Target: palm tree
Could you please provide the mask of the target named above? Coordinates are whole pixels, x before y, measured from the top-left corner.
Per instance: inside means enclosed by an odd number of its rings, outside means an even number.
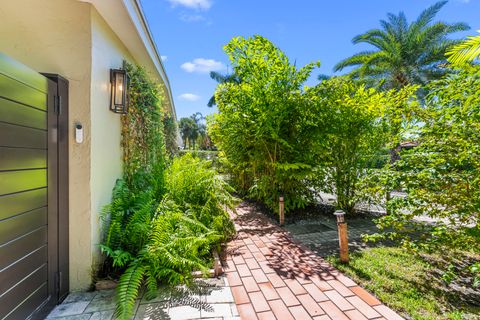
[[[448,38],[451,33],[470,29],[466,23],[456,23],[450,24],[442,22],[433,22],[436,15],[448,1],[440,1],[423,11],[415,21],[409,24],[403,11],[396,15],[389,13],[386,20],[380,20],[381,28],[370,30],[353,38],[353,44],[364,43],[371,45],[376,49],[358,53],[340,62],[334,67],[334,71],[340,71],[347,67],[354,67],[349,74],[352,78],[365,80],[369,85],[379,86],[384,89],[400,88],[409,84],[416,84],[425,85],[428,81],[440,77],[447,72],[445,65],[446,61],[445,54],[449,47],[459,42]]]
[[[191,137],[193,132],[195,131],[196,124],[194,120],[190,117],[184,117],[179,120],[179,124],[178,125],[182,139],[184,148],[188,147],[187,146],[187,143]],[[191,140],[190,142],[190,147],[191,145]]]
[[[214,80],[219,84],[228,83],[233,83],[238,84],[240,83],[240,79],[235,73],[223,74],[213,71],[210,72],[210,77]],[[212,96],[207,104],[208,107],[212,107],[216,105],[215,96]]]
[[[201,123],[198,125],[199,147],[201,149],[206,149],[208,145],[208,137],[207,128],[205,124],[206,123]]]
[[[476,59],[480,58],[480,35],[476,36],[472,36],[466,38],[468,39],[464,41],[451,48],[447,53],[448,59],[452,64],[461,64],[474,61]],[[480,30],[477,31],[480,32]]]
[[[196,142],[201,130],[203,125],[201,121],[206,118],[199,112],[195,113],[190,118],[193,124],[193,130],[191,130],[189,138],[190,140],[190,144],[194,145],[193,146],[194,151],[195,149]]]
[[[193,114],[189,117],[197,124],[199,124],[201,120],[203,120],[206,118],[201,114],[203,113],[197,112]]]

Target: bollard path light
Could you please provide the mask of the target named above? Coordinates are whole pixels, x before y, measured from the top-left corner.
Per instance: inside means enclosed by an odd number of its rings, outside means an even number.
[[[336,210],[334,213],[337,219],[337,224],[339,237],[340,253],[340,261],[343,263],[348,263],[349,259],[348,246],[348,238],[347,225],[345,221],[345,212],[342,210]]]
[[[281,196],[279,198],[279,222],[280,226],[283,226],[284,224],[284,198],[285,197]]]

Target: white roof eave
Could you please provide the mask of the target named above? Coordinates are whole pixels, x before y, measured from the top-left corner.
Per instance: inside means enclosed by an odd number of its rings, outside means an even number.
[[[139,0],[80,0],[92,4],[117,36],[121,40],[135,60],[161,81],[164,87],[167,97],[170,111],[175,120],[177,120],[174,102],[169,81],[159,53],[150,31]]]

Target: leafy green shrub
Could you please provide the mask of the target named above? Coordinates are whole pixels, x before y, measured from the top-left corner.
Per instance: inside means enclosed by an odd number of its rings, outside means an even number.
[[[372,240],[388,238],[400,240],[404,246],[415,251],[424,250],[436,252],[442,252],[449,249],[479,252],[478,244],[480,239],[480,136],[480,69],[476,66],[458,70],[457,74],[452,74],[442,80],[433,82],[428,86],[429,92],[425,99],[425,106],[418,115],[421,121],[419,128],[418,146],[400,154],[401,158],[394,166],[389,166],[384,169],[379,178],[380,183],[393,185],[407,194],[403,197],[394,197],[387,202],[388,214],[378,219],[377,224],[384,232],[366,238]],[[447,268],[445,272],[445,280],[449,280],[455,275]],[[429,224],[423,223],[426,219],[431,220]]]
[[[390,236],[398,236],[411,246],[418,245],[436,247],[446,245],[464,249],[476,248],[480,235],[479,215],[480,209],[480,190],[479,186],[480,176],[480,141],[478,133],[480,129],[480,67],[472,67],[449,76],[445,79],[431,83],[425,102],[425,107],[420,115],[422,124],[419,128],[418,146],[401,154],[401,160],[386,173],[401,188],[407,192],[406,198],[393,198],[389,203],[392,212],[378,221],[382,227],[394,229]],[[423,228],[422,224],[412,223],[412,219],[424,215],[436,221],[432,228]],[[403,234],[396,232],[415,229],[423,235],[419,240],[405,238]]]
[[[313,187],[327,192],[336,193],[339,207],[351,213],[357,201],[358,181],[365,176],[368,169],[385,161],[376,156],[381,149],[385,149],[393,127],[397,125],[397,121],[384,121],[393,118],[417,88],[408,86],[397,92],[381,92],[344,77],[337,77],[323,81],[314,88],[305,88],[304,84],[312,71],[319,63],[311,63],[298,69],[278,47],[259,35],[246,39],[239,37],[233,38],[224,48],[231,61],[235,74],[242,80],[238,82],[223,82],[216,87],[215,98],[219,112],[208,120],[210,135],[220,150],[219,156],[223,165],[227,168],[238,191],[264,203],[271,209],[277,211],[279,195],[284,197],[286,211],[304,207],[314,200]]]
[[[125,181],[119,180],[114,188],[112,203],[105,207],[102,215],[106,229],[105,236],[101,249],[107,256],[107,264],[116,273],[121,275],[117,291],[117,305],[116,314],[124,320],[130,316],[141,286],[145,284],[147,291],[147,298],[153,297],[156,293],[158,281],[170,284],[190,282],[192,271],[199,270],[207,273],[212,261],[212,249],[217,248],[233,234],[234,229],[224,206],[233,206],[233,198],[229,192],[231,188],[219,178],[209,162],[187,155],[180,158],[175,158],[166,172],[166,177],[159,180],[166,181],[167,192],[160,200],[152,189],[140,191],[128,187]]]
[[[234,190],[221,178],[211,166],[210,162],[194,157],[190,153],[179,158],[176,158],[167,171],[166,186],[169,191],[167,197],[179,205],[180,209],[193,218],[214,229],[224,234],[224,240],[232,235],[234,231],[233,226],[228,214],[225,210],[225,206],[233,207],[233,198],[230,193]]]
[[[348,213],[352,213],[357,199],[357,188],[359,179],[364,175],[367,165],[368,157],[384,144],[385,128],[384,124],[380,120],[383,114],[386,101],[384,95],[372,88],[368,89],[363,86],[345,78],[334,78],[320,82],[322,83],[311,90],[316,95],[312,98],[322,111],[327,114],[329,120],[323,137],[325,146],[324,152],[320,153],[318,160],[320,169],[318,189],[337,195],[337,206]]]
[[[406,104],[415,91],[416,87],[406,87],[399,91],[381,92],[373,88],[369,88],[362,84],[344,77],[336,77],[324,81],[308,91],[312,103],[317,105],[317,109],[327,117],[322,136],[323,144],[317,157],[318,168],[316,185],[318,190],[335,194],[337,198],[337,207],[349,213],[353,213],[356,204],[362,195],[359,186],[363,178],[370,173],[372,164],[379,159],[377,155],[389,141],[390,122],[386,120],[385,115],[389,113],[391,109]]]
[[[191,150],[185,149],[187,150],[182,150],[178,151],[178,156],[183,156],[187,154],[191,154],[193,157],[197,157],[201,159],[210,161],[213,168],[214,167],[218,172],[223,173],[223,168],[220,162],[219,156],[219,152],[218,151],[208,150]]]
[[[303,182],[305,175],[310,172],[315,160],[314,147],[317,143],[314,132],[321,125],[311,119],[316,115],[303,100],[303,85],[319,62],[311,63],[298,69],[278,47],[260,35],[249,38],[235,37],[224,48],[231,62],[235,74],[242,80],[238,82],[223,82],[216,87],[215,98],[219,111],[212,119],[207,119],[209,126],[209,135],[221,151],[222,162],[230,172],[238,191],[263,202],[272,209],[277,209],[279,196],[285,196],[285,211],[304,206],[310,199],[308,190]]]

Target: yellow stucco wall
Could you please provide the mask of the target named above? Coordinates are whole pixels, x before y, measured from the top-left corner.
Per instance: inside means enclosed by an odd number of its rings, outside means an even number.
[[[92,227],[91,231],[92,241],[93,265],[97,264],[99,260],[100,225],[99,214],[103,206],[111,201],[111,192],[117,178],[122,177],[121,122],[121,115],[109,111],[110,95],[110,68],[121,68],[123,60],[133,61],[128,51],[93,7],[92,8],[91,20],[92,26],[92,63],[91,112],[92,116],[91,123],[91,135],[96,138],[91,140],[91,177],[90,181],[92,196],[91,206],[92,216]]]
[[[69,215],[70,283],[70,291],[87,289],[90,285],[92,272],[98,262],[98,246],[100,235],[99,213],[103,205],[110,201],[112,189],[117,178],[121,177],[122,168],[120,138],[120,115],[109,112],[109,69],[120,67],[124,58],[131,61],[131,56],[109,27],[91,4],[73,0],[1,0],[0,11],[0,50],[6,54],[39,72],[57,73],[69,80],[69,109],[70,123],[69,146],[70,211]],[[81,145],[74,142],[74,123],[81,123],[84,128],[84,141]]]
[[[69,217],[70,245],[70,285],[73,290],[87,288],[91,278],[91,226],[90,157],[91,149],[90,128],[91,124],[90,103],[91,38],[90,5],[76,1],[60,0],[39,1],[35,0],[2,0],[0,12],[0,50],[6,54],[39,72],[58,73],[69,80],[69,107],[70,129],[69,146],[70,213]],[[85,139],[83,144],[75,144],[73,137],[73,125],[76,121],[82,123],[85,129]]]

